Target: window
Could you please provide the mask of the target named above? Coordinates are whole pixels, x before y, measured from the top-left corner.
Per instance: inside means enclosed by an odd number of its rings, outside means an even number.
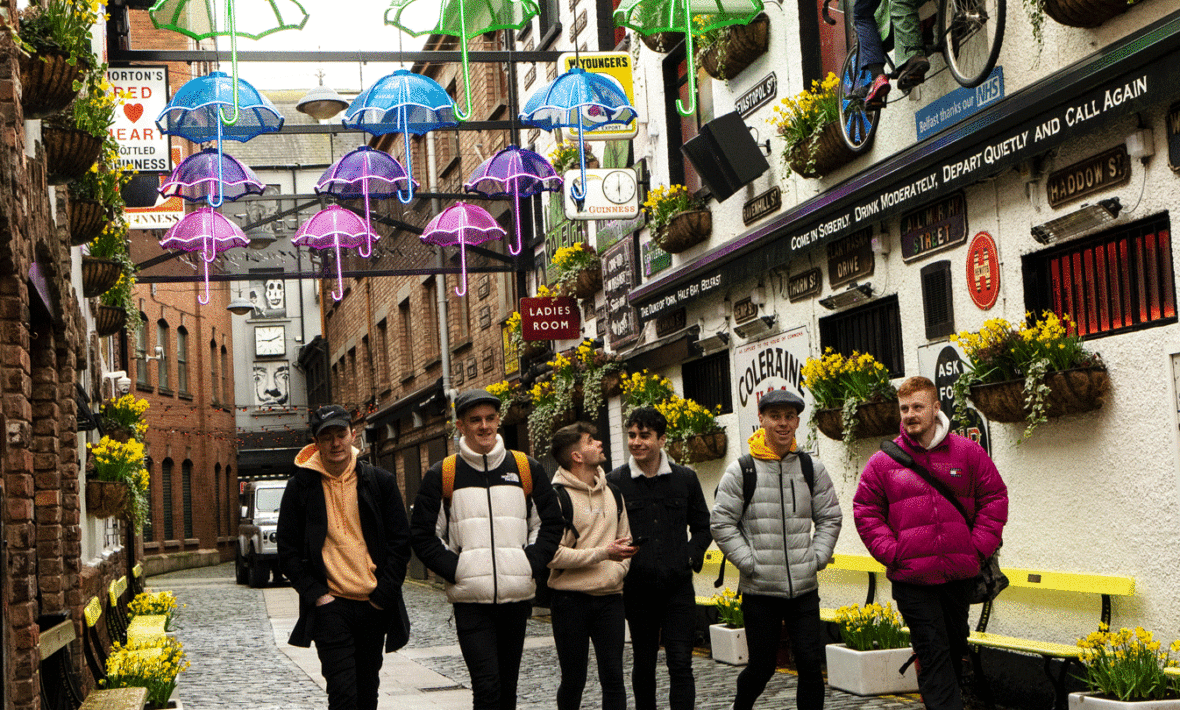
[[[143,540],[149,542],[154,540],[153,517],[152,513],[153,507],[152,503],[153,499],[153,493],[156,487],[152,474],[154,466],[154,463],[151,457],[146,457],[144,463],[145,468],[148,472],[149,478],[147,497],[148,504],[146,508],[142,532]]]
[[[218,358],[216,342],[211,340],[210,346],[211,380],[211,401],[213,405],[217,405],[220,399],[218,395],[220,382],[218,374]]]
[[[848,357],[854,351],[871,354],[888,369],[891,377],[900,377],[904,375],[904,365],[899,308],[896,294],[839,314],[819,319],[821,351],[829,347]]]
[[[223,345],[220,350],[221,362],[221,371],[223,398],[222,401],[224,405],[231,406],[235,401],[230,387],[228,355],[226,347]]]
[[[364,372],[367,386],[361,391],[367,391],[374,395],[376,391],[375,370],[377,364],[374,360],[369,336],[366,334],[362,339],[362,361],[365,365]]]
[[[173,520],[172,495],[172,483],[173,461],[169,458],[162,460],[161,475],[161,485],[164,537],[165,541],[175,539]]]
[[[149,386],[147,359],[147,319],[145,314],[140,313],[140,323],[136,337],[136,369],[137,385]]]
[[[399,304],[399,318],[401,325],[401,377],[405,378],[413,373],[413,355],[411,346],[413,329],[409,298]]]
[[[225,508],[226,518],[226,529],[232,533],[233,529],[234,513],[237,507],[238,500],[238,496],[232,493],[234,489],[234,480],[232,467],[227,465],[225,469],[226,487],[226,504]]]
[[[537,49],[542,50],[548,48],[560,33],[561,29],[559,21],[559,0],[539,0],[538,5],[539,11],[539,39]]]
[[[177,383],[178,391],[183,394],[188,394],[187,351],[187,330],[182,326],[177,328]]]
[[[424,306],[426,332],[429,339],[426,352],[433,356],[439,355],[440,339],[437,306],[437,299],[438,277],[432,277],[424,283],[424,290],[425,308]]]
[[[473,295],[470,288],[464,297],[453,299],[447,298],[448,311],[455,313],[452,347],[461,346],[471,340],[470,329],[470,300]],[[479,281],[481,290],[487,283],[487,276]],[[458,277],[455,284],[458,285]]]
[[[943,260],[923,267],[920,273],[921,277],[926,334],[926,339],[934,339],[947,336],[955,332],[950,266],[950,260]]]
[[[704,100],[697,100],[697,114],[687,117],[680,116],[676,106],[678,99],[687,105],[689,98],[684,44],[682,43],[667,56],[663,63],[665,94],[665,112],[669,132],[668,141],[669,180],[672,184],[684,184],[692,194],[702,188],[702,183],[691,164],[686,161],[681,150],[683,144],[698,134],[700,124],[708,120],[703,116]],[[708,81],[698,81],[698,99],[704,99],[708,93]]]
[[[348,385],[351,389],[350,395],[353,401],[360,401],[360,395],[362,384],[359,377],[356,347],[349,349],[347,354],[348,358],[348,372],[349,378]]]
[[[846,37],[846,19],[851,20],[852,0],[837,0],[830,3],[829,14],[836,24],[828,25],[823,19],[822,13],[825,0],[797,0],[799,23],[800,46],[805,48],[799,61],[805,86],[810,86],[813,80],[820,80],[830,72],[840,76],[850,41],[855,41],[855,37]],[[843,12],[846,6],[848,15]]]
[[[724,414],[733,412],[730,382],[730,361],[728,349],[686,364],[682,367],[682,378],[685,398],[693,400],[716,414],[716,407],[721,406],[720,413]]]
[[[1026,308],[1035,313],[1050,309],[1061,316],[1067,314],[1076,322],[1079,335],[1086,337],[1102,336],[1176,321],[1175,292],[1169,217],[1164,213],[1113,229],[1084,240],[1025,256],[1023,262]]]
[[[389,368],[390,360],[388,332],[388,326],[387,319],[382,319],[377,326],[378,338],[376,358],[376,366],[380,383],[379,387],[382,391],[390,389],[391,385],[391,380]]]
[[[221,467],[220,463],[216,463],[214,470],[215,492],[215,506],[219,505],[222,498],[222,484]],[[222,515],[216,513],[217,523],[217,536],[220,537],[223,535]]]
[[[193,464],[191,460],[186,459],[182,463],[182,502],[184,535],[185,539],[190,539],[194,537],[193,524],[192,497],[191,481]]]
[[[158,387],[162,390],[170,390],[168,363],[168,353],[170,337],[169,327],[166,321],[160,320],[157,325],[157,347],[160,348],[158,365]]]

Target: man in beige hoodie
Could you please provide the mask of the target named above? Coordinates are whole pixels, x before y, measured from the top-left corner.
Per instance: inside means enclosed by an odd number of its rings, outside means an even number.
[[[551,615],[554,638],[562,676],[557,693],[557,710],[579,710],[587,675],[589,641],[594,643],[603,698],[601,710],[626,710],[626,694],[622,661],[625,617],[622,590],[630,559],[638,549],[631,545],[626,509],[616,488],[607,482],[601,464],[605,462],[601,441],[595,439],[596,429],[586,422],[577,422],[555,432],[550,451],[560,466],[552,481],[567,525],[560,544],[550,564]]]

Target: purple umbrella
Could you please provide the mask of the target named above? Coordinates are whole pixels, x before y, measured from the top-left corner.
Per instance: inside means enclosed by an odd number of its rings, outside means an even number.
[[[462,290],[456,286],[455,292],[457,296],[465,296],[467,288],[467,278],[465,249],[466,245],[478,245],[490,240],[503,238],[507,232],[483,208],[463,202],[459,202],[446,209],[429,222],[421,237],[422,242],[439,246],[459,246],[461,258]]]
[[[364,221],[357,215],[349,210],[337,205],[332,205],[318,212],[302,224],[296,235],[292,240],[294,244],[306,246],[317,249],[335,248],[338,280],[338,289],[331,294],[334,300],[339,301],[343,295],[343,282],[341,260],[341,248],[355,248],[367,245],[378,239],[377,235],[369,231]]]
[[[488,197],[513,197],[516,228],[516,245],[509,244],[509,250],[513,256],[521,253],[520,196],[531,197],[543,191],[559,191],[563,181],[548,161],[535,152],[510,145],[482,163],[473,173],[464,187],[466,191],[484,195]]]
[[[316,194],[328,194],[344,200],[363,197],[365,209],[364,225],[367,232],[372,233],[370,210],[370,197],[385,199],[391,197],[404,187],[416,188],[418,184],[390,154],[366,146],[362,146],[338,159],[320,178],[315,188]],[[367,258],[371,255],[371,242],[365,241],[359,252],[362,257]]]
[[[237,225],[210,207],[203,207],[189,214],[171,227],[160,242],[160,247],[168,249],[178,249],[188,252],[200,251],[204,264],[205,297],[198,297],[198,302],[202,305],[209,304],[209,264],[217,258],[218,250],[248,246],[249,240]]]
[[[226,199],[232,201],[249,194],[262,194],[266,187],[252,170],[232,156],[219,151],[215,148],[209,148],[188,157],[178,165],[169,178],[158,190],[163,197],[179,196],[191,202],[206,201],[210,207],[220,207]]]

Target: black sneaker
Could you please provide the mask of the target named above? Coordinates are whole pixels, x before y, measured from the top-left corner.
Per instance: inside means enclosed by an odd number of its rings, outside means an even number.
[[[922,55],[914,55],[898,68],[895,74],[899,89],[905,91],[923,83],[930,64],[926,57]]]

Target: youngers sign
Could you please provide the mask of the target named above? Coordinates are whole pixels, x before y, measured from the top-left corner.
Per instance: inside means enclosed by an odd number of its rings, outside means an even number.
[[[809,355],[809,338],[805,325],[786,332],[744,345],[734,352],[734,381],[736,385],[736,409],[742,442],[759,428],[758,415],[758,400],[767,392],[773,389],[786,389],[802,396],[808,408],[814,405],[809,393],[804,390],[802,382],[802,368]],[[796,441],[804,441],[807,437],[805,414],[796,435]]]
[[[578,338],[580,334],[580,313],[575,297],[530,297],[520,299],[520,310],[522,317],[522,337],[523,341],[560,340]]]

